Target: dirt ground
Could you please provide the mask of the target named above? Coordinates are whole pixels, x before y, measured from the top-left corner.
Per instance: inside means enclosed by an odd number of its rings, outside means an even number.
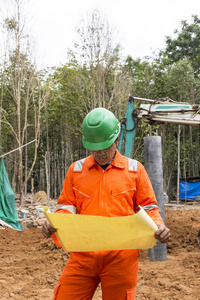
[[[187,206],[180,210],[168,207],[165,211],[166,224],[171,230],[172,237],[167,247],[167,260],[163,262],[153,262],[148,259],[148,251],[141,250],[139,278],[137,286],[136,295],[136,300],[149,299],[153,300],[158,299],[169,300],[173,299],[182,300],[200,300],[200,248],[197,242],[196,236],[200,228],[200,206],[195,207]],[[51,239],[44,239],[41,233],[41,228],[33,228],[33,227],[20,232],[10,229],[0,229],[0,300],[11,299],[47,300],[52,299],[54,288],[68,258],[68,254],[63,250],[58,248]],[[95,300],[101,300],[101,289],[99,286],[93,298]]]

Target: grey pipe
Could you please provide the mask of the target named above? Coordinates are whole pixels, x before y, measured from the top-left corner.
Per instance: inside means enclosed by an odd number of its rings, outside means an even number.
[[[159,136],[151,136],[149,137],[145,137],[144,139],[145,161],[145,168],[151,181],[155,194],[157,201],[158,206],[161,211],[161,216],[165,223],[164,199],[163,188],[163,173],[162,160],[162,156],[161,137]],[[167,260],[167,249],[166,244],[162,244],[158,241],[157,240],[156,246],[150,249],[149,249],[148,253],[149,255],[149,259],[153,261],[163,261]]]

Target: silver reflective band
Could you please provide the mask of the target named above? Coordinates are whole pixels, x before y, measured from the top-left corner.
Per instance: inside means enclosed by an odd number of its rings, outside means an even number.
[[[128,159],[128,164],[129,162],[128,170],[131,171],[137,171],[137,160],[136,160],[129,158]]]
[[[77,211],[75,206],[71,205],[56,205],[55,211],[59,209],[63,209],[67,210],[73,214],[76,214]]]
[[[153,204],[151,205],[145,206],[142,208],[146,211],[147,210],[155,209],[153,208],[159,209],[159,207],[157,205]]]
[[[82,159],[76,162],[75,164],[74,171],[82,171],[82,165],[85,159],[86,158]]]
[[[89,196],[76,189],[77,188],[72,187],[72,189],[76,191],[82,195],[89,198]]]

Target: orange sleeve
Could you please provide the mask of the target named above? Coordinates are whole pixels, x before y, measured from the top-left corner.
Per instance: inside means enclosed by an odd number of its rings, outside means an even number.
[[[72,177],[72,172],[73,170],[71,165],[65,177],[65,179],[63,189],[58,199],[57,204],[58,205],[71,205],[76,207],[76,205],[75,196],[73,192]],[[66,209],[61,209],[59,208],[54,212],[57,213],[71,214],[71,212]],[[58,247],[61,247],[61,245],[55,233],[54,234],[53,232],[52,237],[54,241]]]
[[[145,169],[143,165],[138,162],[138,175],[137,182],[136,201],[136,207],[140,206],[144,207],[146,206],[157,205],[157,203],[154,191],[151,182]],[[163,225],[164,223],[160,215],[160,210],[156,208],[151,209],[146,211],[148,214],[153,220],[157,225]]]
[[[63,189],[58,199],[57,204],[60,205],[62,204],[67,205],[72,205],[76,207],[76,200],[73,187],[73,172],[74,164],[72,164],[68,170],[66,175],[65,178],[64,182]]]
[[[156,209],[152,209],[152,210],[147,211],[147,213],[153,220],[156,224],[157,225],[164,225],[164,223],[162,217],[160,215],[160,210]]]

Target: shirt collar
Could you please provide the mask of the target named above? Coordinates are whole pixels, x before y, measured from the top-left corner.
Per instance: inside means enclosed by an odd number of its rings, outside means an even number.
[[[125,167],[124,163],[124,159],[123,159],[124,157],[120,154],[118,150],[116,148],[116,153],[113,159],[110,164],[111,165],[118,168],[123,168]],[[94,165],[98,165],[96,161],[95,160],[91,154],[88,158],[88,168],[90,168],[94,166]]]

